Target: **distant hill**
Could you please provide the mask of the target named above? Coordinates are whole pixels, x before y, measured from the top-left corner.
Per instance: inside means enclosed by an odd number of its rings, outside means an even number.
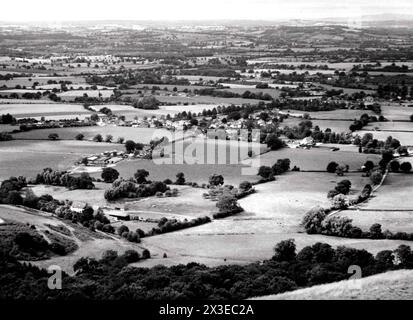
[[[409,300],[413,299],[413,270],[397,270],[360,279],[352,280],[347,280],[328,284],[315,286],[307,288],[280,294],[254,298],[256,300],[338,300],[336,299],[345,300]]]

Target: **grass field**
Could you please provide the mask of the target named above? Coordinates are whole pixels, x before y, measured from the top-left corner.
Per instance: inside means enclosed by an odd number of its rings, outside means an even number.
[[[329,128],[334,132],[338,133],[345,132],[349,132],[349,126],[354,122],[351,120],[334,121],[330,120],[311,120],[313,127],[318,126],[323,131]],[[304,119],[290,117],[289,118],[282,120],[284,121],[278,125],[282,128],[286,126],[292,127],[294,126],[298,126],[298,124]]]
[[[334,161],[340,164],[349,165],[350,170],[358,170],[363,165],[365,161],[370,160],[377,163],[380,159],[380,156],[372,154],[364,154],[356,152],[339,150],[334,152],[327,148],[321,147],[320,148],[302,149],[285,148],[263,154],[259,158],[260,165],[272,166],[278,159],[287,158],[291,159],[291,169],[293,166],[297,166],[302,170],[325,170],[329,162]],[[352,150],[349,148],[343,148],[343,150]],[[340,149],[341,145],[335,145]]]
[[[413,131],[409,132],[387,131],[362,130],[355,132],[359,135],[362,136],[366,133],[370,133],[373,135],[374,139],[382,140],[384,141],[390,136],[399,140],[402,145],[412,146],[413,144]]]
[[[0,205],[0,218],[9,221],[16,221],[20,223],[27,223],[31,225],[35,225],[38,232],[45,233],[47,229],[50,233],[54,233],[55,228],[51,229],[50,225],[58,227],[62,226],[66,229],[70,230],[71,235],[65,237],[77,244],[78,249],[70,254],[65,256],[55,256],[50,259],[32,262],[32,263],[41,267],[46,268],[52,265],[59,265],[65,272],[73,273],[73,264],[82,257],[91,257],[99,259],[106,250],[115,250],[120,254],[129,249],[133,249],[142,252],[142,246],[138,244],[129,242],[116,236],[93,232],[86,228],[51,216],[52,215],[33,210],[28,210],[21,208],[13,207],[5,205]]]
[[[35,77],[19,77],[9,80],[0,80],[0,87],[4,85],[5,85],[9,88],[13,88],[17,85],[23,86],[30,87],[36,82],[38,82],[40,86],[41,85],[47,85],[48,80],[58,81],[56,82],[63,81],[70,81],[74,84],[82,83],[86,83],[84,77],[71,76],[63,77],[38,76],[37,77],[33,76]]]
[[[342,109],[339,109],[330,111],[326,111],[310,112],[290,109],[288,110],[282,110],[283,113],[303,114],[305,113],[309,114],[311,118],[327,120],[330,119],[346,120],[350,120],[359,119],[362,114],[366,113],[370,115],[374,115],[373,111],[367,110]]]
[[[392,105],[388,104],[390,105],[382,105],[381,107],[383,116],[388,119],[391,120],[409,120],[410,115],[413,114],[413,108],[411,107],[396,105]]]
[[[48,139],[48,135],[51,133],[58,133],[60,139],[67,140],[74,140],[77,134],[82,133],[85,140],[92,140],[97,134],[101,134],[104,138],[109,134],[113,136],[113,141],[116,141],[119,137],[123,137],[125,140],[131,140],[142,143],[149,143],[155,136],[165,134],[166,130],[160,130],[153,128],[144,128],[124,127],[112,125],[105,126],[74,127],[69,127],[54,129],[41,129],[18,133],[13,135],[15,139]],[[124,150],[124,147],[115,146],[112,149]]]
[[[275,295],[253,298],[259,300],[348,300],[413,300],[413,270],[397,270],[371,276],[365,278],[350,280],[346,280],[329,284],[320,285]]]
[[[99,143],[84,141],[43,141],[15,140],[13,141],[5,141],[0,144],[0,156],[1,160],[0,173],[0,178],[4,179],[13,176],[17,176],[21,175],[29,177],[34,176],[44,168],[49,167],[58,170],[66,170],[71,168],[74,164],[74,162],[87,155],[104,152],[110,150],[124,150],[124,146],[116,144]]]
[[[353,224],[367,231],[373,223],[381,223],[383,231],[387,229],[393,232],[413,232],[413,200],[411,197],[413,190],[413,180],[411,175],[392,173],[389,173],[383,185],[374,193],[372,198],[365,203],[360,204],[356,209],[348,210],[340,212],[339,215],[353,219]]]
[[[125,209],[129,211],[134,215],[145,218],[154,218],[158,219],[162,217],[181,219],[185,218],[190,219],[205,216],[211,216],[217,209],[213,201],[203,198],[202,194],[207,192],[207,189],[195,188],[187,186],[181,186],[171,185],[170,188],[176,188],[180,191],[178,197],[165,197],[159,198],[155,197],[147,198],[137,201],[129,202],[125,205]]]
[[[21,104],[15,103],[17,104],[0,104],[0,114],[4,114],[9,113],[17,118],[49,116],[58,115],[62,116],[63,115],[68,118],[73,118],[77,115],[91,115],[91,112],[85,109],[84,109],[82,105],[70,104],[55,104],[45,103]]]
[[[216,220],[208,224],[176,232],[143,239],[145,246],[154,250],[167,253],[168,259],[155,259],[143,262],[144,266],[152,266],[158,264],[170,265],[195,261],[209,265],[218,265],[228,263],[247,263],[270,258],[273,253],[273,246],[280,241],[291,238],[295,239],[298,251],[305,246],[320,242],[328,243],[334,246],[343,245],[361,249],[363,248],[374,253],[386,249],[395,249],[399,244],[408,242],[388,240],[351,239],[314,235],[308,235],[303,233],[299,225],[305,212],[314,206],[327,204],[327,191],[332,188],[341,178],[334,175],[315,173],[290,173],[278,177],[277,181],[256,186],[257,192],[239,201],[245,212],[224,219]],[[356,174],[352,174],[346,177],[352,181],[353,185],[351,194],[357,194],[369,179]]]

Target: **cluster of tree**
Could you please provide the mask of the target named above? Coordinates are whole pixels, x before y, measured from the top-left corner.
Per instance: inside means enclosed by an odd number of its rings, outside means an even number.
[[[26,178],[22,176],[17,177],[11,177],[1,182],[0,189],[0,203],[15,205],[19,205],[23,203],[23,200],[20,194],[20,192],[23,188],[27,186]]]
[[[144,171],[137,170],[139,171],[135,175],[135,179],[126,180],[122,178],[115,180],[112,184],[111,188],[107,189],[104,194],[105,199],[109,201],[113,201],[120,198],[133,198],[148,197],[156,195],[158,193],[163,193],[170,189],[164,182],[158,181],[151,182],[146,180],[146,178],[149,173],[146,175]]]
[[[135,231],[130,231],[128,227],[126,225],[122,225],[118,227],[116,231],[118,235],[126,239],[131,242],[140,243],[141,241],[141,239],[140,238],[144,236],[143,231],[140,229],[139,229]]]
[[[159,109],[160,101],[159,101],[153,96],[146,96],[132,103],[134,108],[151,110],[158,109]]]
[[[0,118],[0,124],[9,124],[16,123],[16,118],[14,118],[11,114],[7,113],[8,114],[2,114]]]
[[[377,94],[379,98],[386,99],[401,99],[405,100],[409,93],[409,91],[407,85],[389,84],[382,84],[378,86],[377,90]],[[413,90],[413,86],[410,90],[410,95],[412,98]]]
[[[127,268],[128,264],[150,256],[150,252],[142,251],[142,256],[134,251],[126,251],[122,256],[112,251],[106,252],[100,260],[89,258],[82,258],[74,264],[75,276],[70,276],[63,272],[64,290],[50,290],[47,285],[50,275],[45,269],[21,263],[6,253],[0,253],[0,299],[56,300],[68,300],[72,299],[83,300],[120,300],[124,299],[143,300],[200,300],[204,299],[219,300],[242,299],[280,293],[300,288],[349,279],[348,268],[352,265],[359,265],[363,271],[363,277],[391,270],[413,268],[413,253],[409,246],[401,245],[394,250],[381,251],[375,257],[367,251],[341,246],[334,248],[324,243],[316,243],[297,252],[295,243],[292,239],[282,241],[275,246],[273,256],[270,260],[244,265],[226,265],[211,267],[196,263],[168,267],[158,266],[151,268]],[[21,275],[30,274],[30,278]]]
[[[404,173],[409,173],[412,169],[412,164],[409,162],[404,162],[400,164],[399,161],[395,160],[392,160],[390,163],[390,170],[393,172],[398,172],[400,171]]]
[[[289,170],[290,170],[290,165],[291,163],[290,159],[286,158],[284,159],[278,159],[276,163],[271,167],[267,166],[260,166],[257,175],[261,176],[264,180],[273,180],[274,176],[283,174]]]
[[[329,191],[327,197],[331,199],[332,198],[339,194],[347,195],[350,192],[351,186],[352,185],[350,181],[346,179],[339,182],[337,184],[334,189]]]
[[[7,132],[0,132],[0,141],[8,141],[13,140],[13,138],[11,134]]]
[[[330,111],[340,109],[346,109],[348,105],[344,102],[338,101],[329,101],[317,99],[306,100],[286,99],[282,101],[277,98],[267,105],[271,108],[276,108],[286,110],[290,109],[304,111]]]
[[[144,235],[147,236],[151,236],[180,230],[197,226],[211,222],[211,217],[205,216],[189,220],[186,219],[182,220],[162,218],[160,220],[158,223],[158,227],[151,230]]]
[[[349,126],[349,130],[353,132],[358,130],[362,130],[363,127],[367,125],[371,122],[383,121],[387,121],[386,120],[382,115],[378,118],[375,116],[369,116],[368,114],[364,114],[362,115],[361,115],[359,120],[355,120],[354,123]]]
[[[339,176],[343,176],[344,174],[345,173],[349,171],[349,166],[347,165],[340,165],[334,161],[333,161],[327,164],[326,171],[330,173],[335,173]]]
[[[41,173],[37,174],[36,178],[30,183],[37,184],[42,184],[59,186],[63,186],[69,188],[70,190],[81,189],[92,189],[95,187],[91,178],[88,173],[82,173],[77,177],[71,175],[66,171],[60,171],[54,170],[50,168],[45,168]]]
[[[216,208],[217,207],[219,211],[218,212],[213,214],[213,218],[215,219],[224,218],[235,214],[243,211],[243,208],[238,204],[237,199],[235,196],[228,194],[223,194],[219,199],[216,204]]]
[[[345,217],[334,216],[330,217],[327,216],[328,210],[318,207],[316,207],[307,212],[303,219],[302,224],[308,234],[320,234],[332,236],[361,239],[385,239],[402,240],[413,241],[413,233],[399,232],[394,233],[388,230],[383,232],[380,224],[376,223],[370,226],[369,231],[364,231],[360,228],[352,225],[352,219]]]

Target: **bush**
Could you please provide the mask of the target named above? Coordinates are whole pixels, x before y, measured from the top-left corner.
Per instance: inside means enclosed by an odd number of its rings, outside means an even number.
[[[140,257],[139,253],[137,251],[133,250],[126,250],[123,255],[123,256],[128,263],[133,263],[139,261]]]
[[[339,166],[338,163],[337,163],[333,161],[334,162],[330,162],[327,166],[326,171],[330,173],[335,173],[338,166]]]
[[[145,259],[149,259],[151,256],[150,251],[148,249],[144,249],[142,252],[142,258]]]
[[[400,168],[400,165],[398,161],[396,160],[394,160],[390,162],[390,170],[393,172],[398,172]]]
[[[296,258],[296,246],[293,238],[279,242],[275,247],[274,250],[274,255],[272,258],[273,260],[281,262],[282,261],[290,261]]]
[[[381,172],[379,171],[375,171],[370,175],[370,179],[371,181],[374,185],[378,185],[382,180],[383,176]]]
[[[126,232],[126,233],[130,231],[129,230],[127,226],[123,225],[122,225],[118,227],[117,230],[117,234],[121,236]]]
[[[119,173],[117,170],[110,167],[106,167],[104,168],[103,168],[101,176],[105,183],[112,183],[119,177]]]
[[[407,173],[411,171],[412,170],[412,166],[410,162],[403,162],[400,166],[400,170],[405,173]]]
[[[75,138],[77,140],[83,140],[84,139],[84,135],[80,133],[76,135]]]
[[[98,134],[94,136],[93,141],[98,142],[102,142],[103,140],[103,138],[101,134]]]
[[[304,219],[303,217],[302,225],[308,234],[318,234],[322,233],[323,228],[322,227],[322,223],[325,218],[326,218],[327,214],[325,210],[323,208],[319,207],[314,207],[316,208],[313,208],[305,214]]]

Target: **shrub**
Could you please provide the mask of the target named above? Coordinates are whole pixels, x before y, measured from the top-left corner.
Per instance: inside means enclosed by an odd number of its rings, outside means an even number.
[[[333,161],[334,162],[330,162],[327,166],[326,171],[330,173],[335,173],[338,166],[339,166],[338,163],[337,163]]]
[[[84,139],[84,135],[80,133],[76,135],[75,138],[77,140],[83,140]]]
[[[393,172],[398,172],[400,168],[400,165],[398,161],[396,160],[394,160],[390,162],[390,170]]]
[[[93,141],[98,142],[102,142],[103,140],[103,138],[101,134],[98,134],[94,136]]]
[[[133,250],[126,250],[123,255],[123,256],[128,263],[133,263],[139,261],[140,257],[139,253],[137,251]]]
[[[296,257],[296,246],[293,238],[279,242],[275,247],[274,250],[274,255],[272,258],[273,260],[281,262],[282,261],[290,261],[295,259]]]
[[[405,173],[407,173],[411,171],[412,170],[412,166],[410,162],[403,162],[400,166],[400,170]]]
[[[106,167],[104,168],[103,168],[101,176],[105,183],[112,183],[119,177],[119,173],[117,170],[110,167]]]
[[[313,208],[305,214],[304,219],[303,217],[302,225],[308,234],[318,234],[322,232],[322,223],[325,218],[327,215],[326,211],[322,208],[320,207],[316,207],[314,208]]]
[[[374,185],[378,185],[382,180],[383,176],[381,172],[379,171],[375,171],[370,175],[370,179],[371,181]]]
[[[129,230],[127,226],[123,225],[122,225],[118,227],[117,230],[117,234],[122,236],[125,232],[129,232]]]

